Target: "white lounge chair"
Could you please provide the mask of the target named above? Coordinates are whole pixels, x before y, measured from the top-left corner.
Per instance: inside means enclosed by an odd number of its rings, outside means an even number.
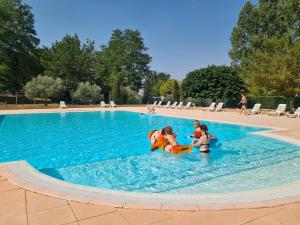
[[[211,111],[215,111],[215,107],[216,103],[214,102],[213,101],[210,105],[208,110]]]
[[[284,116],[286,108],[286,104],[279,104],[276,110],[272,110],[271,113],[270,111],[268,115],[271,116],[279,116],[283,114]]]
[[[171,106],[171,108],[175,109],[177,105],[178,102],[174,102]]]
[[[156,107],[157,103],[157,101],[155,101],[152,105],[152,107]]]
[[[110,101],[110,107],[117,107],[117,105],[113,102],[115,101]]]
[[[100,108],[105,108],[110,106],[103,101],[101,101],[100,104]]]
[[[183,109],[183,102],[180,102],[176,108],[179,109]]]
[[[162,101],[159,101],[156,107],[159,108],[161,108]]]
[[[293,112],[295,113],[289,114],[291,113],[287,114],[288,119],[289,118],[295,118],[299,117],[300,119],[300,107],[299,107],[296,109],[297,110]]]
[[[171,101],[168,101],[166,105],[163,107],[167,108],[170,108]]]
[[[260,109],[261,105],[260,103],[256,103],[251,110],[250,110],[247,112],[253,115],[254,114],[258,114],[262,112]]]
[[[191,102],[188,102],[186,106],[185,105],[183,109],[191,109]]]
[[[65,101],[60,101],[60,106],[59,107],[60,109],[64,108],[68,108],[67,107],[65,103]]]
[[[225,104],[221,102],[220,104],[219,102],[216,108],[216,112],[224,111],[223,110],[223,104]]]

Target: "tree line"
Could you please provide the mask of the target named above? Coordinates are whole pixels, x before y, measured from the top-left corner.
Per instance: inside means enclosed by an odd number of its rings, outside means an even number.
[[[150,69],[151,58],[145,45],[141,34],[138,30],[124,29],[115,29],[106,45],[102,45],[98,51],[93,40],[81,41],[77,34],[64,36],[61,40],[56,41],[49,47],[39,47],[39,41],[34,26],[34,17],[31,11],[31,7],[20,0],[0,0],[0,90],[14,93],[24,89],[26,96],[32,99],[38,98],[46,100],[72,99],[77,102],[86,103],[102,99],[113,100],[117,103],[144,103],[151,102],[153,97],[164,96],[166,100],[178,101],[185,99],[196,101],[200,99],[224,99],[237,98],[241,92],[247,92],[253,95],[280,95],[290,97],[300,94],[300,0],[277,0],[273,1],[261,0],[256,5],[249,2],[245,4],[240,13],[238,21],[231,34],[232,47],[229,53],[232,60],[232,66],[219,66],[213,65],[189,72],[182,81],[174,79],[170,74],[154,71]]]

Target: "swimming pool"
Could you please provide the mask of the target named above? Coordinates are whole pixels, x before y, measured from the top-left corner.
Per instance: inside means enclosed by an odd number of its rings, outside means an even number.
[[[189,154],[177,156],[159,151],[153,153],[149,151],[150,145],[146,137],[149,129],[159,129],[167,124],[172,126],[178,134],[178,141],[183,144],[190,144],[190,139],[184,137],[193,131],[192,120],[152,115],[141,115],[137,113],[117,111],[113,112],[56,113],[42,114],[10,115],[0,116],[0,162],[5,162],[25,159],[34,167],[44,173],[54,177],[68,182],[109,189],[136,192],[174,193],[191,194],[240,191],[268,188],[299,180],[300,174],[300,147],[276,140],[251,134],[249,133],[266,130],[261,128],[202,121],[209,126],[209,131],[219,137],[218,143],[212,147],[212,152],[208,155],[202,155],[195,149]]]

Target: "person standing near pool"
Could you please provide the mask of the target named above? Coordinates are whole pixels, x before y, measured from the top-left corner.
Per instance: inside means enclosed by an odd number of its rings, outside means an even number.
[[[247,103],[247,99],[245,95],[243,94],[241,94],[241,99],[239,103],[237,104],[240,105],[241,103],[241,113],[245,113],[243,114],[247,115],[247,106],[246,108]]]

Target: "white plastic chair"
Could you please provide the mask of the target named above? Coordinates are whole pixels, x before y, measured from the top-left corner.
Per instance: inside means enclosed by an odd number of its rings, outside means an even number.
[[[211,111],[215,111],[215,107],[216,103],[214,102],[213,101],[210,105],[208,110]]]
[[[177,109],[183,109],[183,102],[180,102],[177,107]]]
[[[163,107],[167,108],[170,108],[171,101],[168,101],[166,105]]]
[[[65,103],[65,101],[60,101],[60,106],[59,107],[60,109],[64,108],[68,108],[67,107]]]
[[[178,102],[174,102],[171,106],[171,108],[175,109],[177,105]]]
[[[216,112],[224,111],[223,110],[223,104],[225,104],[221,102],[219,103],[218,104],[216,108]]]
[[[262,112],[260,109],[261,105],[260,103],[256,103],[251,110],[248,111],[252,114],[258,114]]]
[[[191,109],[191,102],[188,102],[186,106],[184,106],[184,109]]]
[[[271,113],[270,111],[268,115],[273,116],[279,116],[283,114],[284,116],[286,108],[286,104],[279,104],[276,110],[272,110]]]
[[[159,108],[161,107],[162,101],[159,101],[156,107]]]
[[[107,103],[106,105],[104,101],[101,101],[100,104],[100,108],[103,108],[108,107]]]
[[[152,106],[152,107],[156,107],[157,103],[157,101],[155,101]]]
[[[117,107],[117,105],[113,102],[115,101],[110,101],[110,106],[113,107]]]

